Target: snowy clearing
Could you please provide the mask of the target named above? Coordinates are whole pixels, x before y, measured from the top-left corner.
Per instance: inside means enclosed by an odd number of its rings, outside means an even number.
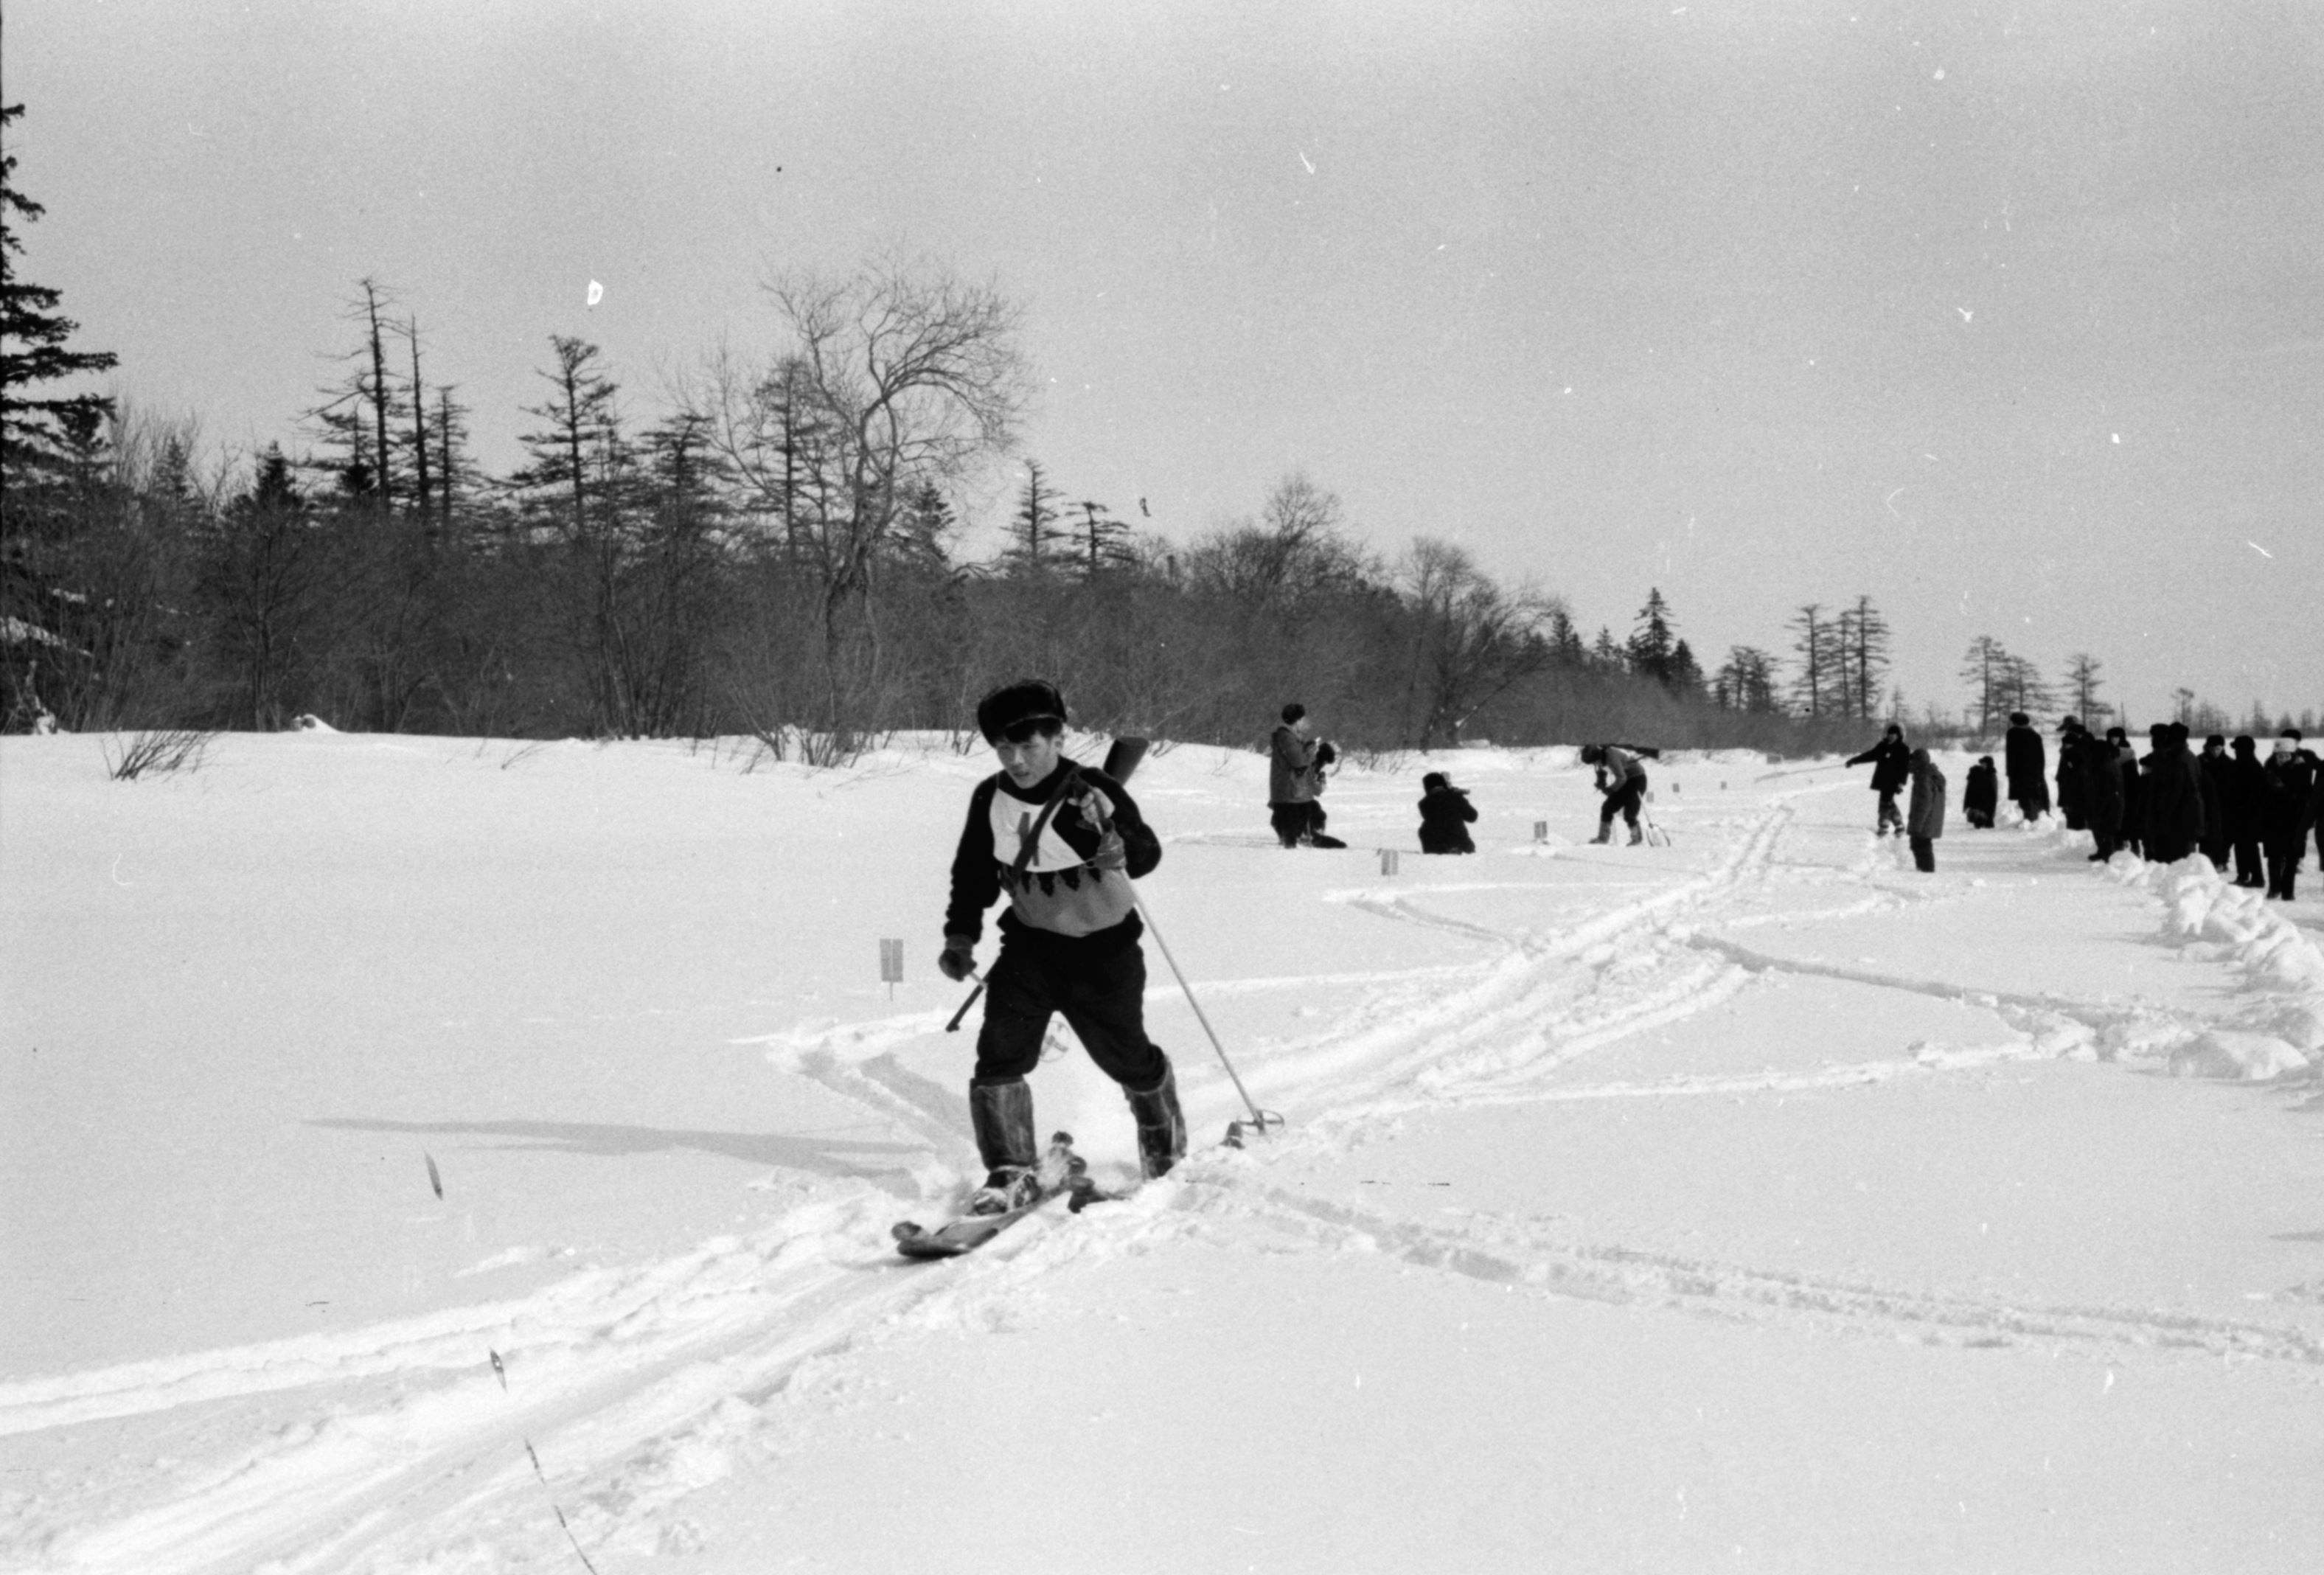
[[[1947,829],[1932,877],[1873,835],[1864,772],[1733,756],[1663,762],[1652,810],[1671,847],[1590,846],[1596,799],[1571,751],[1473,751],[1342,773],[1325,797],[1342,853],[1273,847],[1261,756],[1186,745],[1151,756],[1131,785],[1167,850],[1143,898],[1255,1096],[1290,1126],[1247,1150],[1215,1146],[1240,1104],[1151,939],[1149,1021],[1176,1062],[1198,1149],[1181,1173],[1123,1202],[1038,1217],[967,1259],[913,1266],[891,1251],[890,1222],[940,1214],[974,1178],[964,1088],[973,1045],[934,966],[950,850],[986,757],[910,740],[844,771],[752,761],[750,746],[468,742],[310,732],[221,739],[194,772],[112,783],[94,737],[0,740],[0,1569],[56,1571],[919,1570],[2310,1570],[2324,1548],[2324,901],[2266,905],[2202,865],[2096,868],[2059,828]],[[1119,1181],[1135,1147],[1115,1089],[1069,1049],[1036,1075],[1039,1113]],[[1451,769],[1481,809],[1475,858],[1420,857],[1412,810],[1424,769]],[[899,936],[905,982],[881,983],[878,941]]]

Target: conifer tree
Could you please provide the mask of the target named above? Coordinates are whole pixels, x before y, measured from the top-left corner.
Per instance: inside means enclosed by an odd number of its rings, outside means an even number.
[[[14,493],[31,470],[55,457],[69,433],[93,433],[114,409],[111,399],[93,393],[62,396],[34,395],[29,391],[38,385],[112,368],[118,360],[112,353],[71,350],[66,346],[79,325],[58,312],[62,292],[23,281],[18,274],[19,226],[37,221],[46,209],[17,190],[14,178],[18,161],[12,152],[0,152],[0,456]],[[0,106],[0,129],[25,114],[23,104]]]
[[[1651,587],[1648,599],[1637,616],[1637,623],[1626,649],[1630,669],[1638,676],[1650,677],[1668,686],[1674,683],[1675,645],[1668,605],[1656,588]]]

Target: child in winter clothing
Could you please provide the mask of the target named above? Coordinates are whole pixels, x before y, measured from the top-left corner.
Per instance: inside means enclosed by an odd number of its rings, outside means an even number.
[[[1477,811],[1470,803],[1466,791],[1453,787],[1443,772],[1432,772],[1423,776],[1424,795],[1418,805],[1421,820],[1419,840],[1423,853],[1434,854],[1473,853],[1476,848],[1465,825],[1477,820]]]
[[[1849,766],[1870,762],[1875,766],[1869,787],[1878,795],[1876,835],[1886,835],[1893,830],[1903,834],[1907,828],[1897,809],[1896,794],[1905,787],[1908,778],[1910,756],[1900,724],[1891,723],[1879,742],[1845,762]]]
[[[957,982],[973,976],[984,910],[1005,892],[1010,904],[999,921],[1002,949],[984,980],[986,1004],[968,1096],[974,1135],[988,1176],[970,1207],[973,1212],[1004,1212],[1037,1196],[1038,1152],[1028,1074],[1037,1066],[1051,1015],[1061,1011],[1097,1065],[1123,1087],[1136,1120],[1142,1167],[1148,1177],[1165,1174],[1185,1153],[1185,1131],[1169,1059],[1146,1035],[1142,1014],[1146,974],[1139,938],[1144,931],[1130,881],[1153,870],[1162,856],[1158,841],[1121,783],[1062,756],[1066,709],[1054,685],[1029,679],[991,692],[978,706],[978,724],[1004,768],[974,788],[952,867],[940,971]]]
[[[1918,871],[1934,872],[1933,842],[1941,836],[1946,806],[1946,778],[1934,763],[1926,749],[1915,748],[1907,758],[1911,789],[1908,810],[1903,826]]]

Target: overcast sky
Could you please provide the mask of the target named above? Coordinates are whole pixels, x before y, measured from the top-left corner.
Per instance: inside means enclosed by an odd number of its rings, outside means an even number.
[[[1,63],[22,186],[50,215],[25,233],[24,277],[62,289],[83,347],[117,352],[116,390],[157,414],[196,413],[214,443],[298,446],[297,419],[355,337],[343,315],[358,278],[383,280],[422,327],[430,376],[460,385],[487,465],[508,466],[553,333],[601,344],[637,415],[655,414],[665,379],[721,336],[763,348],[775,328],[760,284],[775,268],[847,267],[883,244],[929,253],[1020,297],[1044,388],[1025,442],[1061,487],[1181,539],[1243,514],[1295,468],[1342,495],[1356,530],[1386,555],[1428,533],[1566,597],[1579,623],[1624,635],[1655,585],[1708,668],[1738,642],[1787,651],[1793,610],[1869,594],[1891,620],[1907,704],[1962,704],[1962,652],[1988,632],[2057,677],[2074,650],[2100,659],[2109,695],[2148,721],[2181,684],[2229,708],[2324,706],[2324,7],[2305,0],[2000,4],[1259,4],[551,3],[548,0],[8,0]],[[996,473],[971,511],[997,525],[1010,480]]]

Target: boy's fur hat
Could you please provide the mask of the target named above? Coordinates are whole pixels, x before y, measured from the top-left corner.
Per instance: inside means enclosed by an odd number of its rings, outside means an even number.
[[[1061,732],[1070,718],[1060,691],[1048,681],[1027,678],[992,690],[979,702],[976,714],[979,730],[987,741],[996,741],[1007,728],[1022,723],[1053,720]]]

